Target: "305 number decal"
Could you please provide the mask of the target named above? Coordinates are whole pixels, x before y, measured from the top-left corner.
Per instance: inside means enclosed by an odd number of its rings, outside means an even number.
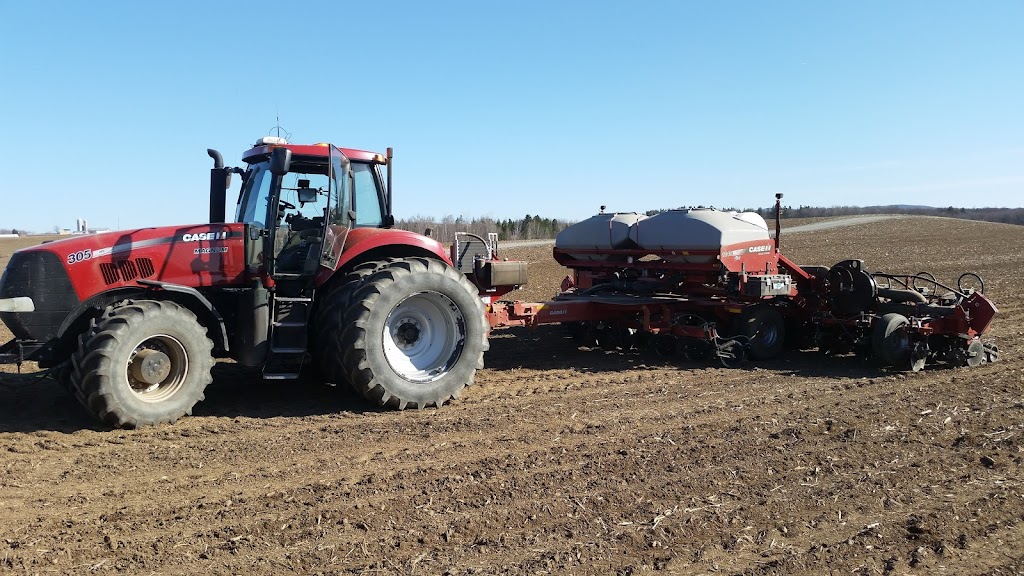
[[[72,253],[67,256],[67,262],[69,265],[78,263],[83,261],[90,260],[93,256],[92,249],[87,249],[85,250],[79,251]]]

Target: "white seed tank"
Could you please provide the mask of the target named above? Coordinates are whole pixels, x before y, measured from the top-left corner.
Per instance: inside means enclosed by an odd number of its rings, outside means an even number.
[[[581,260],[606,260],[610,256],[604,255],[572,253],[572,249],[600,249],[604,250],[636,248],[631,238],[631,229],[640,221],[644,220],[646,216],[636,213],[602,213],[568,227],[559,233],[556,237],[555,244],[556,248],[566,251],[575,258]]]
[[[770,239],[767,223],[759,214],[751,212],[741,213],[711,209],[689,209],[668,211],[638,221],[631,229],[631,238],[636,245],[646,250],[711,250],[720,251],[723,246],[744,242]],[[665,256],[667,260],[692,263],[714,261],[716,256]]]

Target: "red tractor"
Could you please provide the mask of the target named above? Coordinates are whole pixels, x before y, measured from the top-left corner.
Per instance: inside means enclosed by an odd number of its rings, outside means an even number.
[[[525,265],[494,259],[495,242],[473,237],[448,252],[432,238],[392,228],[391,151],[384,155],[321,144],[296,145],[268,136],[244,154],[245,169],[225,167],[220,154],[211,149],[210,223],[78,236],[21,250],[13,254],[0,282],[0,317],[16,337],[0,347],[0,363],[32,361],[53,369],[82,404],[111,426],[130,428],[178,420],[202,400],[216,358],[231,358],[244,366],[261,367],[266,379],[294,379],[310,363],[327,382],[347,383],[378,405],[399,409],[439,406],[458,396],[482,366],[489,328],[484,303],[526,282]],[[232,173],[243,177],[233,223],[225,223],[225,200]]]

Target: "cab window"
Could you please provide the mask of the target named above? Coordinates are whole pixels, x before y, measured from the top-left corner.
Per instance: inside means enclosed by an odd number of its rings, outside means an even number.
[[[371,164],[352,162],[356,191],[356,227],[379,227],[382,222],[381,206],[382,201],[374,168]]]
[[[236,214],[236,222],[251,224],[266,228],[266,221],[270,187],[273,177],[269,170],[269,162],[263,162],[252,165],[240,193]]]

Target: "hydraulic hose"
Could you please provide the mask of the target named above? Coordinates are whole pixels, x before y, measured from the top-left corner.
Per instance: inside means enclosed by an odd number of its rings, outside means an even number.
[[[917,291],[887,288],[878,288],[877,293],[878,297],[886,298],[895,302],[907,302],[925,304],[928,302],[926,297]]]

